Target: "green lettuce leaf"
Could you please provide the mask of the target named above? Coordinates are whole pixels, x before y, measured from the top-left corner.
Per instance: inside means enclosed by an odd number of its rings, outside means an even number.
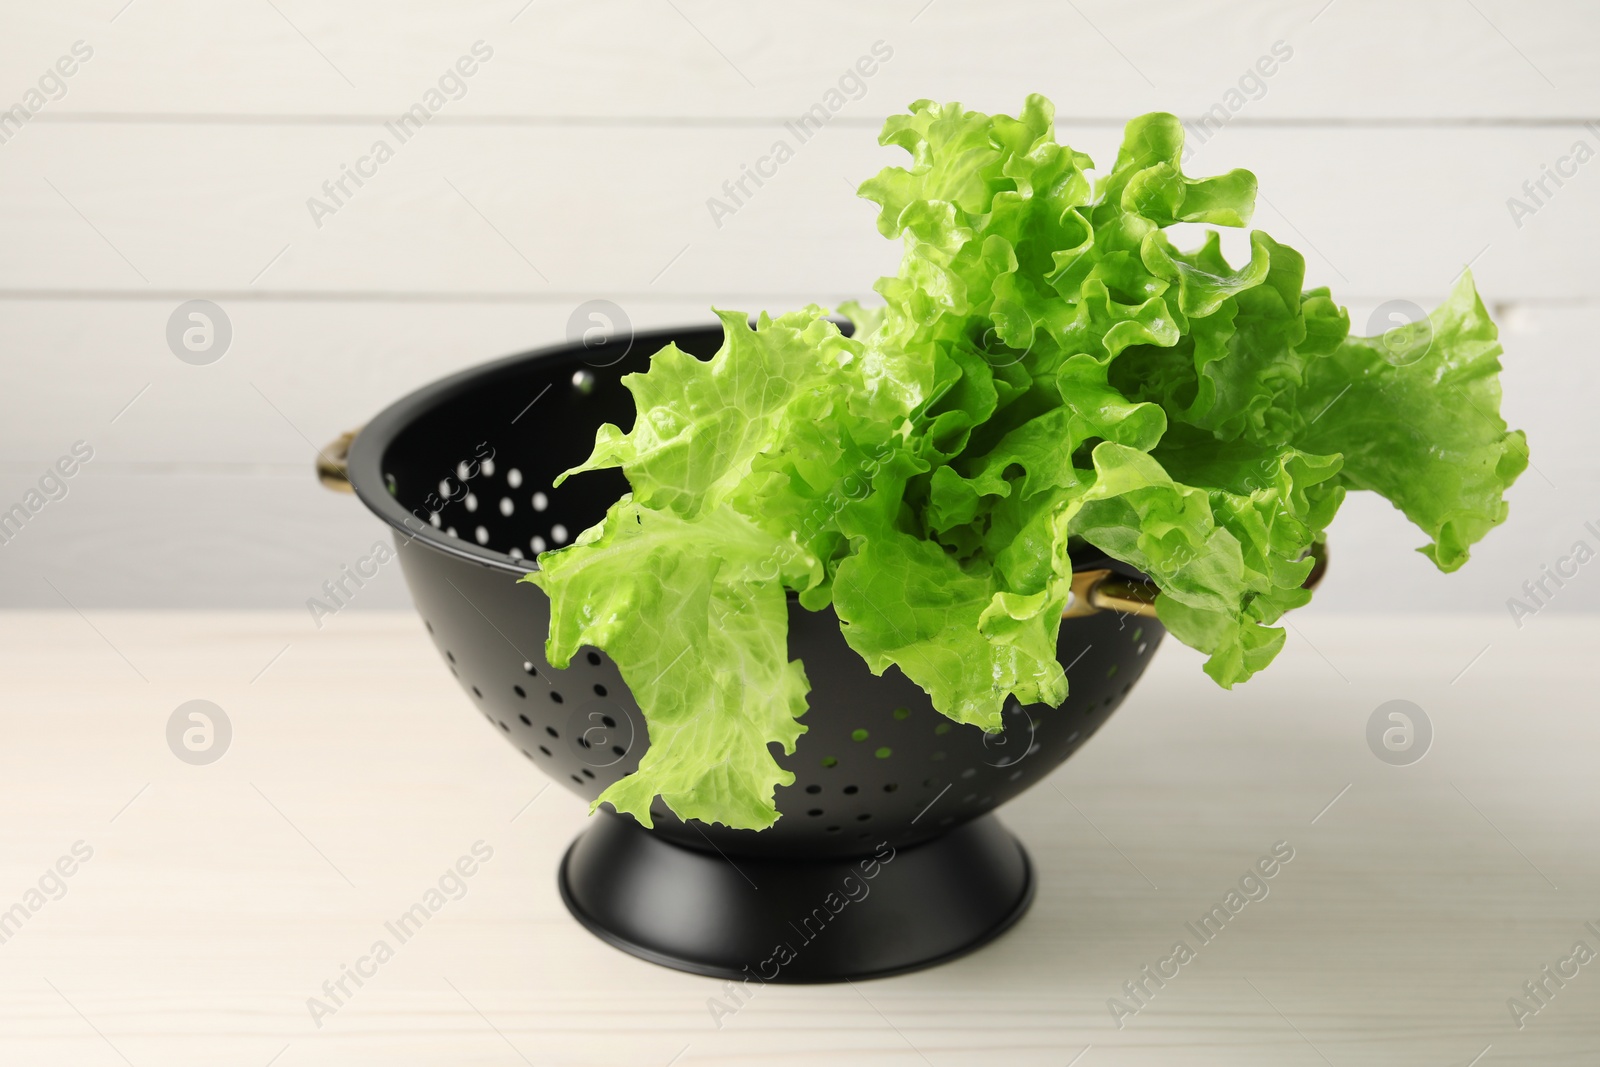
[[[553,608],[546,654],[553,665],[563,669],[583,645],[606,649],[646,713],[650,743],[637,772],[614,783],[598,798],[652,826],[650,803],[658,793],[678,816],[760,829],[774,822],[773,789],[794,780],[767,749],[773,741],[792,754],[809,687],[800,661],[789,661],[786,648],[787,612],[782,579],[798,580],[807,570],[799,551],[762,531],[725,504],[705,509],[693,523],[666,509],[649,509],[626,497],[569,547],[541,555],[541,569],[526,577],[550,594]]]
[[[1297,392],[1294,415],[1296,441],[1313,450],[1343,454],[1342,482],[1352,488],[1373,490],[1388,499],[1431,539],[1419,550],[1445,572],[1455,571],[1468,559],[1469,548],[1508,516],[1504,492],[1529,463],[1525,434],[1509,430],[1499,411],[1501,396],[1498,333],[1474,287],[1469,272],[1464,271],[1448,300],[1428,316],[1431,341],[1420,355],[1415,344],[1383,336],[1350,339],[1309,369],[1305,385]]]
[[[1430,539],[1423,551],[1444,571],[1461,566],[1470,546],[1506,517],[1505,491],[1527,464],[1525,440],[1500,420],[1496,331],[1466,274],[1429,323],[1377,338],[1350,338],[1348,315],[1324,288],[1305,288],[1305,259],[1261,230],[1250,232],[1248,262],[1229,264],[1213,230],[1192,251],[1176,247],[1167,230],[1177,223],[1246,227],[1258,186],[1249,171],[1195,178],[1182,172],[1183,124],[1161,112],[1132,120],[1111,171],[1093,181],[1089,157],[1054,141],[1052,105],[1033,95],[1015,119],[922,100],[886,123],[880,141],[911,157],[862,184],[882,234],[903,242],[900,269],[876,284],[882,307],[845,306],[857,329],[848,339],[814,306],[749,326],[743,312],[719,312],[727,338],[708,362],[667,346],[643,373],[624,378],[638,406],[632,429],[603,426],[581,471],[620,466],[633,491],[571,546],[542,554],[531,576],[553,601],[548,657],[560,667],[584,644],[609,652],[643,709],[651,745],[639,767],[598,799],[648,824],[656,795],[680,816],[750,829],[771,826],[807,701],[803,666],[786,658],[786,598],[837,613],[845,639],[875,673],[897,666],[952,720],[993,729],[1007,700],[1059,705],[1068,688],[1055,648],[1076,554],[1086,546],[1137,567],[1159,584],[1158,617],[1178,639],[1206,653],[1205,672],[1228,687],[1266,667],[1283,646],[1282,614],[1309,601],[1310,556],[1349,489],[1375,490],[1398,506]]]

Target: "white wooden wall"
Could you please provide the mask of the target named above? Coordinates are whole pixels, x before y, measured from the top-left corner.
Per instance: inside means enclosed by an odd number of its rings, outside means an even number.
[[[1600,162],[1589,162],[1518,226],[1506,202],[1581,139],[1600,150],[1597,12],[1588,3],[1493,0],[1074,3],[896,0],[892,3],[714,4],[704,0],[473,2],[103,0],[32,4],[6,0],[0,43],[0,109],[19,101],[80,40],[94,53],[0,148],[1,511],[78,439],[91,443],[95,457],[0,555],[0,603],[11,606],[297,606],[382,532],[355,501],[323,492],[311,477],[312,450],[406,391],[459,367],[562,338],[571,309],[591,297],[615,300],[638,328],[706,319],[711,303],[754,311],[860,296],[897,258],[851,187],[902,154],[874,143],[882,117],[923,96],[1012,111],[1031,90],[1055,100],[1062,137],[1108,164],[1125,118],[1160,107],[1191,117],[1214,106],[1280,40],[1293,54],[1189,164],[1198,173],[1248,165],[1262,180],[1257,224],[1306,252],[1312,284],[1331,284],[1359,324],[1386,298],[1437,301],[1467,261],[1504,329],[1508,418],[1528,430],[1535,466],[1513,493],[1512,515],[1462,573],[1444,578],[1410,550],[1420,539],[1385,503],[1354,498],[1334,529],[1337,568],[1321,601],[1332,611],[1366,604],[1499,611],[1520,586],[1600,521],[1595,335],[1600,259]],[[735,215],[716,224],[705,203],[878,42],[891,51],[864,89]],[[306,204],[480,40],[494,52],[436,117],[319,227]],[[168,315],[193,297],[218,302],[234,327],[229,352],[209,367],[180,363],[164,340]],[[1550,610],[1600,608],[1600,564],[1563,588]],[[357,604],[403,604],[398,574],[386,574]]]

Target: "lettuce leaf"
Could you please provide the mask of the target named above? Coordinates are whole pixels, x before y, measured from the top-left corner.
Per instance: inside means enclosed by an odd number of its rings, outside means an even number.
[[[650,745],[637,771],[609,787],[604,799],[650,826],[649,805],[658,793],[679,816],[761,829],[773,821],[772,788],[794,781],[767,748],[774,741],[792,754],[809,687],[801,663],[787,659],[787,611],[781,578],[795,579],[805,571],[798,552],[762,531],[725,504],[703,510],[697,522],[638,504],[629,496],[612,507],[602,523],[588,530],[570,547],[553,554],[531,578],[552,596],[553,610],[546,654],[554,666],[566,667],[577,650],[586,644],[608,650],[647,717]]]
[[[887,122],[880,140],[911,156],[863,184],[881,233],[904,244],[900,270],[876,284],[882,307],[845,306],[857,330],[848,338],[815,306],[774,318],[723,311],[724,346],[707,362],[668,346],[625,382],[637,402],[633,428],[601,427],[583,471],[620,466],[633,491],[572,545],[542,554],[530,576],[553,600],[548,656],[560,668],[585,644],[609,652],[644,710],[651,745],[639,767],[598,798],[649,825],[656,795],[681,817],[759,830],[777,820],[773,789],[794,779],[773,748],[792,756],[808,693],[803,666],[786,658],[787,597],[809,610],[835,609],[848,645],[877,673],[896,665],[953,721],[994,728],[1006,700],[1059,705],[1068,686],[1054,652],[1076,552],[1086,545],[1141,569],[1159,584],[1158,615],[1175,637],[1207,654],[1206,673],[1228,687],[1266,667],[1283,646],[1282,613],[1308,602],[1309,555],[1350,489],[1374,490],[1396,504],[1430,539],[1422,551],[1447,572],[1507,513],[1504,492],[1528,463],[1524,438],[1500,420],[1497,333],[1465,272],[1446,304],[1402,337],[1350,338],[1348,316],[1325,289],[1304,287],[1304,258],[1262,231],[1250,232],[1248,262],[1230,265],[1214,230],[1192,251],[1176,248],[1165,230],[1176,223],[1246,227],[1253,213],[1257,179],[1245,170],[1200,179],[1182,173],[1183,125],[1161,112],[1132,120],[1110,172],[1093,181],[1089,157],[1055,141],[1050,102],[1032,95],[1016,118],[921,101]]]
[[[1529,465],[1524,432],[1510,431],[1500,415],[1500,348],[1497,331],[1475,289],[1469,272],[1464,271],[1448,300],[1428,316],[1431,343],[1423,354],[1394,361],[1395,346],[1380,338],[1348,338],[1326,359],[1313,364],[1296,396],[1294,436],[1309,449],[1343,454],[1342,482],[1352,488],[1373,490],[1391,501],[1430,538],[1419,550],[1447,573],[1465,564],[1471,546],[1508,516],[1504,491]]]

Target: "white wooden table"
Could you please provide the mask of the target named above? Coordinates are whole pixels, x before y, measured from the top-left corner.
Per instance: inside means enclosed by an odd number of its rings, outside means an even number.
[[[707,1006],[720,984],[642,963],[600,943],[569,918],[555,893],[554,866],[585,818],[582,802],[546,781],[482,722],[436,659],[414,615],[346,612],[317,633],[302,614],[12,613],[0,616],[0,910],[24,905],[0,951],[0,1063],[23,1065],[631,1064],[1235,1065],[1594,1064],[1600,1057],[1600,961],[1580,968],[1519,1031],[1506,1002],[1581,940],[1600,951],[1600,813],[1600,721],[1592,713],[1600,619],[1537,617],[1518,632],[1504,616],[1368,618],[1304,611],[1274,669],[1231,694],[1202,677],[1196,656],[1170,641],[1124,707],[1085,751],[1001,813],[1030,848],[1041,878],[1034,908],[1014,930],[978,954],[921,974],[835,987],[767,987],[718,1029]],[[478,841],[494,851],[441,909],[317,1026],[306,1003],[356,961]],[[1436,730],[1430,753],[1410,767],[1381,763],[1364,737],[1370,713],[1391,698],[1415,701]],[[178,704],[200,697],[225,708],[234,736],[219,762],[191,767],[168,751],[165,725]],[[1275,842],[1288,841],[1295,856],[1208,946],[1187,931]],[[1183,938],[1197,953],[1119,1030],[1106,1004]],[[93,855],[62,879],[45,873],[76,847]]]

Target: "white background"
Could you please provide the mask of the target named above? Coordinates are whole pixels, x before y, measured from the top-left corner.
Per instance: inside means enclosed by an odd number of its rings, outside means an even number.
[[[1594,14],[1584,4],[1449,0],[1412,3],[961,3],[716,5],[697,0],[498,3],[110,0],[8,7],[0,47],[0,105],[10,106],[79,39],[95,50],[66,87],[0,149],[0,343],[6,402],[0,425],[0,508],[8,507],[77,439],[91,443],[96,458],[0,555],[0,604],[11,606],[296,608],[384,533],[356,502],[323,492],[311,476],[312,451],[415,386],[489,358],[562,340],[573,308],[592,297],[617,301],[638,327],[706,320],[711,304],[755,312],[864,296],[898,256],[851,187],[904,154],[874,143],[882,117],[923,96],[1013,112],[1031,90],[1056,101],[1061,138],[1108,164],[1126,118],[1158,107],[1191,117],[1212,106],[1279,40],[1294,53],[1188,165],[1198,174],[1247,165],[1262,181],[1256,224],[1306,252],[1309,285],[1331,284],[1361,333],[1375,305],[1397,297],[1432,306],[1468,261],[1503,330],[1507,418],[1527,430],[1534,464],[1513,491],[1511,516],[1452,577],[1411,551],[1422,537],[1383,501],[1353,497],[1331,532],[1337,567],[1320,599],[1324,611],[1386,606],[1506,612],[1505,601],[1600,519],[1593,418],[1600,401],[1593,360],[1600,164],[1590,164],[1517,227],[1506,201],[1581,138],[1600,148],[1583,121],[1600,114]],[[466,88],[333,216],[315,225],[306,204],[479,39],[494,50]],[[894,54],[818,136],[719,228],[705,202],[757,157],[879,40]],[[168,315],[188,298],[214,299],[232,320],[233,344],[219,363],[196,367],[176,360],[164,341]],[[1583,572],[1551,601],[1551,612],[1600,607],[1600,577]],[[388,572],[355,601],[359,609],[405,604],[399,575]]]
[[[1593,1065],[1600,994],[1595,964],[1519,1031],[1505,1005],[1600,916],[1594,648],[1600,639],[1600,563],[1589,564],[1519,631],[1504,603],[1600,520],[1595,333],[1600,162],[1590,162],[1517,227],[1506,202],[1581,139],[1600,149],[1597,16],[1591,4],[1474,0],[1273,3],[947,0],[776,5],[695,0],[457,2],[116,0],[0,3],[0,110],[10,106],[81,39],[95,54],[0,150],[0,512],[80,439],[96,456],[0,553],[0,609],[0,634],[0,910],[81,838],[96,856],[0,950],[0,1063],[31,1065],[742,1065],[1223,1067]],[[587,806],[498,737],[438,660],[392,566],[318,631],[304,601],[388,532],[355,501],[316,484],[313,450],[415,387],[488,358],[564,340],[574,307],[613,299],[639,328],[707,320],[711,304],[751,311],[860,297],[898,258],[851,187],[903,154],[874,144],[883,117],[924,96],[1013,112],[1031,90],[1055,99],[1062,138],[1108,164],[1126,118],[1160,107],[1191,117],[1213,106],[1279,40],[1294,54],[1190,163],[1197,174],[1246,165],[1262,179],[1257,224],[1306,253],[1309,285],[1330,284],[1360,329],[1386,299],[1436,303],[1468,261],[1503,331],[1507,418],[1528,432],[1534,466],[1512,491],[1512,515],[1449,577],[1410,550],[1422,537],[1384,502],[1353,496],[1333,528],[1334,568],[1270,671],[1228,692],[1202,677],[1197,654],[1170,640],[1126,703],[1084,751],[1001,812],[1036,860],[1040,891],[1023,923],[982,952],[914,975],[853,985],[771,987],[720,1031],[705,1007],[719,984],[642,963],[592,938],[560,904],[553,871]],[[1105,1004],[1279,838],[1299,851],[1271,894],[1122,1030]],[[305,1001],[479,837],[496,847],[494,863],[326,1027],[314,1028]],[[433,120],[319,229],[305,204],[480,39],[495,55]],[[866,88],[720,228],[705,203],[881,39],[894,53]],[[224,307],[234,339],[220,362],[191,367],[167,349],[168,317],[196,297]],[[165,734],[175,708],[203,697],[232,717],[233,746],[207,767],[179,761]],[[1367,740],[1372,715],[1398,698],[1432,721],[1426,759],[1394,767]]]

